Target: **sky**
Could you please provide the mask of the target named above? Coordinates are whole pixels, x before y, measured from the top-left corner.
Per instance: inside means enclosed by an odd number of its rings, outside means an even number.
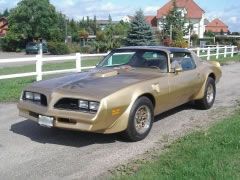
[[[55,5],[57,10],[62,12],[70,18],[78,19],[82,19],[83,16],[87,16],[92,17],[96,15],[98,19],[107,19],[110,13],[113,20],[119,20],[126,15],[134,15],[135,11],[141,8],[145,13],[145,15],[156,15],[158,9],[168,2],[170,0],[49,0],[54,5]],[[240,32],[240,0],[195,0],[196,3],[206,12],[206,16],[209,20],[213,20],[213,18],[219,18],[229,26],[230,31],[234,32],[236,31]],[[0,12],[7,8],[9,9],[15,7],[20,0],[0,0]]]

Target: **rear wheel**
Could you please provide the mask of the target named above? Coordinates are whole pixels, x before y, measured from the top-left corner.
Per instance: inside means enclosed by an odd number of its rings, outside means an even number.
[[[139,141],[145,138],[149,133],[152,127],[153,122],[154,118],[153,111],[153,105],[151,101],[146,97],[139,97],[141,98],[137,99],[132,108],[130,113],[128,125],[127,129],[124,132],[124,136],[129,140],[134,142],[135,141]]]
[[[216,92],[215,80],[213,78],[209,77],[206,83],[205,91],[204,96],[202,99],[195,101],[196,105],[201,109],[202,109],[206,110],[211,108],[213,105],[215,100]]]

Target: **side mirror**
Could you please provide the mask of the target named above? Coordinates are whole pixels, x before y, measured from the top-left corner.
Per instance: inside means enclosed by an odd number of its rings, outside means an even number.
[[[182,67],[178,67],[176,68],[175,69],[175,74],[178,74],[182,72],[183,71]]]

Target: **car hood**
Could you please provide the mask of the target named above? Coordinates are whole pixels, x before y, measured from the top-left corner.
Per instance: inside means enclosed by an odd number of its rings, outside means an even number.
[[[93,99],[101,99],[121,89],[134,84],[144,81],[159,77],[161,74],[159,71],[147,70],[143,68],[135,69],[97,69],[97,68],[87,72],[77,73],[71,74],[66,76],[38,82],[34,83],[30,88],[39,91],[43,90],[49,92],[58,92],[64,94],[73,94],[88,98],[90,97]]]

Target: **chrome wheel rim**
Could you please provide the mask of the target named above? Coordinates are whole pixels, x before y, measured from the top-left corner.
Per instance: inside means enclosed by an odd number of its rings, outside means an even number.
[[[134,117],[135,128],[138,133],[140,134],[144,134],[150,127],[151,123],[151,112],[149,107],[145,105],[141,106],[140,106],[137,110]]]
[[[212,102],[214,98],[214,88],[212,84],[211,83],[208,87],[207,92],[207,101],[209,104],[212,103]]]

